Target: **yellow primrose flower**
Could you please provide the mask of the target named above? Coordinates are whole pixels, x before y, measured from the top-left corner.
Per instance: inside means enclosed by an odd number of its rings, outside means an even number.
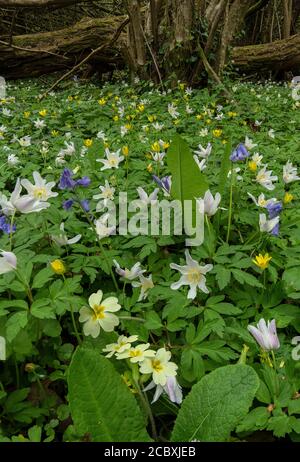
[[[128,123],[130,124],[125,124],[125,128],[128,130],[131,130],[132,128],[132,124]]]
[[[220,129],[217,129],[213,130],[213,135],[216,137],[220,137],[222,134],[222,130]]]
[[[66,272],[66,268],[62,260],[56,259],[50,263],[50,265],[53,271],[57,274],[62,275]]]
[[[146,107],[142,104],[141,103],[138,107],[138,111],[140,112],[144,112],[145,108]]]
[[[152,151],[156,152],[160,152],[160,144],[158,142],[154,142],[151,147]]]
[[[39,115],[43,117],[45,117],[46,116],[48,111],[46,109],[42,109],[44,110],[39,111]]]
[[[283,204],[287,204],[291,202],[292,200],[293,202],[294,197],[291,193],[287,192],[286,192],[284,196],[283,202],[285,203]]]
[[[201,114],[197,114],[196,117],[197,120],[201,120],[202,119],[202,115]]]
[[[52,130],[51,133],[51,135],[55,137],[59,135],[59,132],[56,130]]]
[[[271,261],[272,257],[267,253],[264,255],[260,254],[253,259],[253,263],[261,269],[264,270],[269,266],[269,262]]]
[[[123,155],[126,157],[128,157],[129,153],[129,149],[128,146],[123,146],[122,151]]]
[[[117,115],[116,114],[113,118],[113,119],[115,122],[119,121],[119,116]]]
[[[248,167],[250,171],[255,172],[257,169],[257,163],[254,161],[252,160],[248,162]]]
[[[105,98],[102,98],[98,100],[98,104],[102,106],[104,106],[106,103],[107,102]]]
[[[29,111],[26,111],[22,114],[25,116],[23,117],[27,119],[28,117],[29,119],[30,113]]]
[[[150,174],[151,172],[152,174],[153,168],[151,162],[149,165],[148,163],[147,170]]]
[[[84,145],[87,147],[91,147],[93,143],[93,140],[91,139],[88,139],[84,140]]]

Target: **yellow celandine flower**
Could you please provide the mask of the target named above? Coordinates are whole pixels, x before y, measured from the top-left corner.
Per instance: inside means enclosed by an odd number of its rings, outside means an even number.
[[[66,272],[66,268],[62,260],[56,259],[50,263],[50,265],[53,271],[57,274],[62,275]]]
[[[170,147],[170,143],[166,142],[163,144],[164,151],[165,150],[166,150]]]
[[[207,124],[211,124],[212,120],[211,122],[211,119],[207,119],[206,122]]]
[[[157,117],[154,115],[150,115],[148,116],[148,120],[151,124],[152,123],[157,120]]]
[[[115,101],[118,101],[119,100],[119,96],[115,96]]]
[[[173,124],[176,125],[178,125],[180,122],[180,120],[178,119],[174,120],[173,119]]]
[[[255,172],[257,169],[257,163],[254,161],[252,160],[248,162],[248,166],[249,170]]]
[[[58,137],[59,133],[57,130],[52,130],[51,132],[52,136],[56,137],[57,135]]]
[[[150,153],[146,153],[148,154],[145,154],[145,157],[148,159],[152,159],[152,155]]]
[[[222,144],[224,144],[224,145],[228,143],[228,141],[224,139],[223,141],[222,139]]]
[[[133,125],[129,123],[130,124],[125,124],[125,128],[128,130],[130,130],[134,127],[131,126]]]
[[[28,111],[26,111],[23,113],[24,117],[25,118],[29,118],[30,114],[30,112]]]
[[[42,109],[44,110],[39,111],[39,115],[43,117],[45,117],[46,116],[48,111],[46,109]]]
[[[108,97],[112,97],[113,95],[113,93],[111,91],[108,95]]]
[[[152,174],[153,168],[151,162],[149,165],[148,163],[147,170],[150,174],[151,172]]]
[[[73,101],[73,99],[74,99],[72,95],[69,95],[68,98],[69,101]]]
[[[107,102],[105,98],[102,98],[98,100],[98,104],[102,106],[104,106],[106,103]]]
[[[214,131],[213,129],[213,134],[215,137],[219,137],[221,136],[223,131],[220,129],[215,129]]]
[[[75,100],[79,100],[79,96],[77,94],[74,98]]]
[[[202,119],[202,115],[201,114],[197,114],[196,117],[197,120],[201,120]]]
[[[113,119],[115,122],[119,121],[119,116],[117,115],[116,114],[113,118]]]
[[[129,153],[129,149],[128,146],[123,146],[122,151],[123,155],[126,157],[128,157]]]
[[[131,120],[131,115],[127,115],[126,118],[126,120]]]
[[[91,139],[88,139],[84,140],[84,145],[87,147],[91,147],[93,143],[93,140]]]
[[[293,202],[294,197],[293,194],[292,194],[288,192],[286,192],[284,196],[284,197],[283,201],[285,205],[286,204],[290,203],[292,200]]]
[[[141,103],[138,107],[138,111],[140,112],[144,112],[145,108],[146,107],[142,104]]]
[[[4,137],[4,132],[0,131],[0,137]]]
[[[271,261],[272,257],[267,253],[264,255],[260,254],[253,259],[253,263],[261,269],[264,270],[269,266],[269,262]]]
[[[186,85],[185,83],[180,83],[179,85],[179,89],[182,90],[184,90]]]
[[[235,112],[229,111],[228,114],[229,117],[236,117],[237,115],[237,113]]]
[[[160,152],[160,146],[159,142],[154,142],[151,147],[152,151],[156,152]]]

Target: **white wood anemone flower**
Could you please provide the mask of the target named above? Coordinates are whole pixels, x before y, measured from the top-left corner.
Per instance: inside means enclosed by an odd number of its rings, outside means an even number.
[[[201,267],[198,262],[192,259],[188,250],[185,250],[186,265],[181,266],[174,263],[170,263],[170,267],[178,271],[182,274],[181,278],[176,282],[171,285],[171,289],[176,290],[180,288],[181,286],[186,285],[190,287],[187,298],[190,299],[194,299],[197,294],[197,288],[203,292],[208,294],[209,290],[206,285],[206,279],[205,274],[213,269],[213,264],[208,264]]]
[[[63,221],[60,225],[60,228],[61,234],[57,235],[58,236],[52,235],[51,238],[58,246],[71,245],[77,243],[81,238],[82,237],[81,234],[79,234],[74,237],[70,239],[68,239],[64,229],[64,224]]]
[[[119,318],[113,313],[118,311],[122,308],[116,297],[109,297],[102,301],[103,295],[103,291],[99,290],[89,297],[89,307],[82,307],[80,310],[80,314],[79,321],[83,323],[83,331],[86,336],[91,336],[96,339],[99,336],[101,328],[106,332],[112,332],[119,323]]]
[[[58,194],[57,192],[53,192],[52,189],[55,185],[55,182],[51,182],[47,183],[47,181],[41,177],[41,175],[37,171],[33,172],[33,177],[36,184],[32,184],[28,179],[21,180],[21,185],[26,189],[29,196],[36,200],[43,202],[47,200],[52,197],[56,197]]]
[[[139,282],[137,281],[132,282],[132,286],[135,288],[140,287],[141,289],[140,295],[138,301],[138,302],[146,299],[148,295],[149,290],[154,287],[154,285],[152,279],[152,275],[151,275],[148,277],[146,277],[141,274],[139,276]]]
[[[1,255],[0,260],[0,274],[2,274],[10,272],[17,269],[17,259],[16,255],[12,252],[1,251],[0,254]]]

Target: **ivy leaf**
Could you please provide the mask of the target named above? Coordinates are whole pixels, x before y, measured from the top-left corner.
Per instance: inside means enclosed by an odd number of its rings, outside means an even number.
[[[230,436],[230,434],[246,415],[252,403],[259,385],[259,380],[257,374],[250,366],[238,364],[218,368],[209,374],[203,377],[192,389],[190,393],[184,401],[178,415],[172,435],[171,442],[183,442],[192,441],[196,439],[202,442],[225,442]]]

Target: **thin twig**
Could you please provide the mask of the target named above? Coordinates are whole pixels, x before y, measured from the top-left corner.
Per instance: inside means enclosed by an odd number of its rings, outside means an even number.
[[[148,41],[145,33],[141,25],[141,30],[145,40],[147,46],[152,57],[157,73],[159,78],[160,84],[162,87],[163,89],[164,87],[161,75],[157,61],[155,56]]]
[[[115,41],[117,41],[122,32],[125,27],[129,24],[130,20],[128,17],[120,26],[110,41],[105,44],[102,45],[94,50],[90,53],[81,61],[76,65],[69,71],[62,76],[44,93],[40,96],[40,101],[62,81],[68,77],[90,59],[91,57],[107,47],[111,46]]]
[[[201,57],[206,71],[209,76],[214,80],[223,88],[225,93],[227,97],[231,99],[233,97],[232,96],[226,88],[214,70],[210,65],[205,54],[203,49],[199,43],[199,52]]]

